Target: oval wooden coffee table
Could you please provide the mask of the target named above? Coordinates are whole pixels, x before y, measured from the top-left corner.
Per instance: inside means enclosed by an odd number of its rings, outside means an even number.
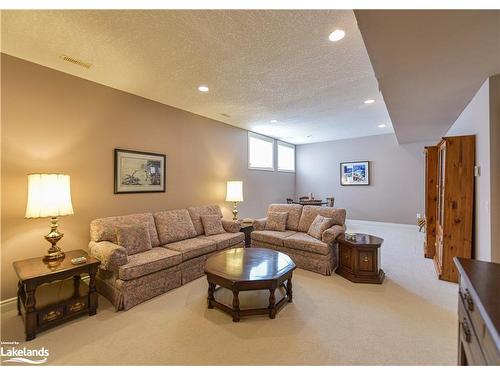
[[[209,310],[216,307],[229,314],[233,317],[233,322],[238,322],[242,316],[266,314],[273,320],[277,312],[288,302],[292,302],[292,275],[296,266],[288,255],[273,250],[262,248],[237,248],[221,252],[207,259],[205,266],[205,272],[209,284],[207,301]],[[266,290],[270,292],[268,308],[240,309],[239,292],[243,291]],[[233,295],[232,308],[215,300],[214,293],[217,285],[232,291]],[[283,287],[287,294],[276,304],[275,292],[278,287]]]

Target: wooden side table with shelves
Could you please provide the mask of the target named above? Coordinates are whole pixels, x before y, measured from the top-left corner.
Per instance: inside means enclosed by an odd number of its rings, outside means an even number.
[[[240,232],[243,232],[245,235],[245,247],[251,247],[251,233],[254,229],[253,227],[253,223],[249,223],[241,222],[241,227]]]
[[[67,251],[63,259],[52,262],[43,262],[43,257],[32,258],[14,262],[13,266],[19,280],[18,285],[17,305],[18,313],[24,318],[26,339],[28,341],[34,339],[37,333],[71,319],[86,314],[91,316],[96,314],[98,297],[96,289],[95,278],[100,262],[82,250]],[[75,265],[71,264],[71,259],[83,256],[88,259],[86,263]],[[82,274],[88,274],[90,278],[88,285],[80,279]]]

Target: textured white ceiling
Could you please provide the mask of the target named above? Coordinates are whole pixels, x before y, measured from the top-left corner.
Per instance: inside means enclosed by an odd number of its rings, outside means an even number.
[[[298,144],[365,136],[394,132],[352,11],[212,10],[150,10],[44,11],[2,11],[2,51],[17,57],[223,122]],[[88,70],[59,59],[62,53],[94,64]],[[328,34],[337,28],[345,29],[347,36],[334,44],[328,40]],[[202,84],[209,86],[209,93],[199,93],[197,87]],[[362,102],[370,97],[377,100],[368,106]],[[388,124],[384,130],[376,126],[382,123]]]

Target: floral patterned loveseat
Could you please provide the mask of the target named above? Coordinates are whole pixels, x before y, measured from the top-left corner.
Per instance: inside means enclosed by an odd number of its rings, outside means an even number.
[[[268,209],[268,217],[273,213],[287,213],[286,224],[283,230],[269,230],[266,225],[269,218],[258,219],[254,221],[254,230],[251,235],[252,247],[259,247],[275,249],[289,255],[298,267],[325,275],[331,275],[337,265],[337,256],[338,252],[336,238],[346,230],[345,223],[346,213],[345,209],[339,209],[331,207],[307,206],[296,204],[271,204]],[[333,220],[329,221],[331,225],[316,238],[307,233],[318,215]]]

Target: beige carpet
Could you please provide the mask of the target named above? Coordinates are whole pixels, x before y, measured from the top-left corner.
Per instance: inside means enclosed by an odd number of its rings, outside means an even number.
[[[385,240],[382,250],[382,265],[387,275],[384,285],[371,285],[353,284],[337,275],[326,277],[298,269],[294,276],[294,303],[285,307],[274,321],[264,317],[244,317],[240,323],[233,323],[230,317],[220,311],[206,309],[206,280],[202,278],[125,312],[116,313],[107,301],[101,297],[98,314],[90,318],[82,318],[41,334],[32,342],[24,343],[21,319],[13,310],[2,313],[2,341],[20,341],[19,347],[35,348],[46,347],[50,352],[48,364],[75,365],[246,365],[450,365],[456,364],[457,319],[456,315],[457,289],[455,284],[438,281],[434,273],[432,263],[422,257],[422,237],[414,230],[399,226],[351,224],[349,229],[381,235]]]

